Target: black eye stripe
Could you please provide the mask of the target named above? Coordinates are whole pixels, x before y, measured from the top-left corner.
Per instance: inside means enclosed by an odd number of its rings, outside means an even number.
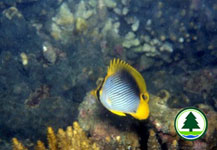
[[[96,95],[97,93],[97,98],[100,102],[99,94],[99,91],[101,90],[97,90]]]
[[[96,92],[97,98],[100,102],[100,93],[99,93],[102,88],[103,84],[105,80],[104,78],[103,81],[102,81],[100,86],[99,87]]]

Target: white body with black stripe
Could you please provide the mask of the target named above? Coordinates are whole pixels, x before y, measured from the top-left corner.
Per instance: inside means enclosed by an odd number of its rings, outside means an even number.
[[[107,79],[103,85],[102,90],[103,91],[101,97],[100,95],[100,100],[105,107],[110,110],[119,111],[126,113],[136,113],[140,100],[139,95],[139,90],[136,84],[136,81],[132,78],[128,72],[120,70],[120,71],[113,75],[107,78]]]

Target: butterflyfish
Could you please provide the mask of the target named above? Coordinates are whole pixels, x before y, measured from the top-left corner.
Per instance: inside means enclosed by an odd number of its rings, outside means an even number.
[[[93,92],[92,90],[92,92],[102,104],[103,106],[113,113],[120,116],[125,116],[128,114],[137,119],[142,120],[147,119],[149,115],[149,107],[148,103],[149,99],[149,95],[146,89],[146,84],[144,79],[140,73],[134,68],[126,62],[119,59],[114,59],[110,61],[110,65],[107,70],[107,74],[103,80]]]

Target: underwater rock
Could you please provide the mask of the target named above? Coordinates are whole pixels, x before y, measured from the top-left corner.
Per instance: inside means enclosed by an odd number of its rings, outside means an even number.
[[[212,89],[214,85],[216,80],[215,80],[217,76],[217,70],[215,69],[205,69],[203,70],[196,71],[192,72],[189,72],[190,78],[188,75],[184,77],[183,76],[184,87],[185,91],[192,92],[190,93],[195,93],[201,95],[203,94],[203,91],[207,91],[205,92],[209,93],[211,89]]]
[[[199,108],[204,111],[208,119],[209,125],[208,123],[209,128],[205,136],[202,138],[203,142],[202,141],[187,143],[182,141],[177,134],[174,127],[174,120],[176,116],[181,109],[171,108],[166,104],[171,97],[169,92],[165,90],[161,90],[158,95],[150,95],[150,99],[149,103],[150,109],[150,116],[147,123],[154,127],[150,130],[148,142],[148,149],[153,150],[151,149],[157,150],[162,148],[162,144],[165,144],[169,150],[177,150],[180,148],[187,147],[191,149],[198,147],[198,145],[203,145],[202,148],[207,148],[207,145],[211,145],[210,148],[216,147],[217,146],[215,142],[217,139],[215,135],[215,131],[217,131],[217,122],[216,124],[217,117],[217,113],[205,105],[194,106]],[[118,142],[117,138],[120,139],[121,143],[131,143],[130,146],[134,145],[133,148],[139,148],[139,144],[138,135],[128,128],[134,124],[128,119],[124,119],[129,121],[122,124],[121,121],[122,118],[118,116],[114,116],[111,112],[106,112],[98,101],[89,93],[88,93],[79,107],[79,112],[78,119],[81,126],[84,130],[89,132],[92,137],[97,143],[101,140],[100,145],[104,148],[108,143],[114,147],[112,148],[117,147],[117,143],[112,145],[111,143]],[[122,132],[120,131],[117,125],[114,121],[116,117],[120,119],[119,123],[121,123]],[[130,140],[128,136],[129,134],[134,135],[134,140]],[[127,127],[127,132],[122,130]],[[110,117],[112,117],[112,123],[110,119]],[[125,124],[125,127],[122,125]],[[161,141],[161,144],[158,143]]]
[[[204,104],[201,104],[197,106],[199,109],[203,110],[203,111],[205,114],[207,118],[208,122],[208,128],[206,133],[202,139],[206,142],[202,145],[205,145],[205,143],[209,150],[210,149],[216,149],[217,147],[217,135],[216,137],[217,129],[217,112],[213,110],[214,109],[210,106],[208,106]],[[194,143],[197,144],[198,146],[198,143]]]
[[[149,136],[147,145],[147,149],[150,150],[161,150],[161,147],[156,136],[156,134],[154,130],[152,129],[150,129],[149,132]]]
[[[123,143],[126,143],[128,133],[134,134],[134,141],[128,141],[131,145],[137,141],[134,147],[139,147],[139,143],[138,143],[136,134],[132,130],[124,131],[120,131],[116,126],[114,121],[114,127],[111,123],[110,116],[114,119],[115,115],[114,117],[109,111],[108,113],[104,112],[103,108],[99,102],[89,93],[88,93],[85,98],[83,102],[79,105],[79,114],[78,119],[80,124],[83,129],[91,134],[92,138],[99,142],[100,141],[100,145],[105,147],[105,145],[113,143],[119,141],[115,138],[120,138]],[[167,102],[171,95],[166,90],[162,90],[157,96],[150,95],[150,115],[148,123],[154,127],[154,129],[150,129],[150,136],[148,140],[148,149],[161,149],[161,145],[159,143],[157,136],[158,136],[161,142],[166,145],[169,150],[177,150],[182,147],[186,146],[186,143],[178,144],[181,139],[177,135],[173,126],[175,117],[181,109],[171,108],[168,107]],[[217,113],[208,109],[207,107],[199,106],[200,109],[203,110],[208,117],[209,122],[209,128],[203,140],[205,140],[204,144],[209,143],[214,147],[217,145],[213,143],[217,140],[214,134],[217,127],[216,121]],[[193,149],[193,148],[198,146],[202,142],[192,142],[191,146],[188,143],[188,147]],[[115,147],[112,148],[117,147],[117,145],[111,145]],[[125,136],[125,140],[121,139]],[[128,127],[132,125],[131,122]],[[156,130],[156,133],[153,131]],[[104,117],[103,119],[100,117]]]
[[[30,3],[38,1],[39,0],[16,0],[17,3]]]
[[[28,22],[24,17],[21,11],[19,11],[17,7],[12,6],[4,10],[3,11],[0,17],[1,21],[0,40],[0,46],[2,50],[9,50],[13,52],[14,53],[18,54],[24,51],[29,51],[38,49],[41,42],[41,40],[39,40],[39,38],[36,33],[36,30]]]
[[[17,6],[15,5],[24,3],[25,4],[37,2],[39,0],[1,0],[0,4],[0,8],[2,8],[1,4],[2,5],[5,6],[3,8],[7,6]]]
[[[75,140],[76,147],[79,146],[87,146],[89,149],[94,148],[92,149],[99,148],[104,150],[119,149],[123,149],[140,150],[139,138],[140,140],[138,133],[134,132],[131,127],[135,123],[132,123],[136,121],[129,118],[124,117],[125,119],[119,116],[114,115],[106,110],[102,106],[90,92],[88,92],[83,101],[79,106],[78,110],[79,110],[78,118],[79,124],[76,122],[73,123],[73,128],[69,126],[65,132],[62,128],[58,130],[56,135],[51,127],[48,128],[48,144],[50,149],[53,150],[52,148],[61,150],[66,148],[68,144],[64,141],[71,140]],[[149,137],[147,141],[147,150],[158,150],[162,149],[162,144],[169,150],[187,149],[186,148],[194,150],[215,149],[217,148],[217,144],[216,143],[217,139],[216,135],[217,129],[217,113],[210,107],[204,104],[195,106],[203,111],[206,115],[208,119],[209,127],[206,134],[202,139],[195,141],[184,141],[178,137],[173,126],[174,118],[180,109],[170,108],[167,106],[167,102],[171,95],[166,90],[162,90],[157,96],[151,95],[150,100],[150,111],[151,111],[149,119],[147,123],[152,127],[149,131]],[[19,150],[23,150],[24,146],[16,139],[13,139],[13,143],[14,149]],[[38,150],[44,150],[44,144],[38,140],[37,144]],[[85,132],[90,133],[89,138],[87,138]],[[83,143],[76,145],[79,141]],[[85,141],[85,144],[82,142]]]
[[[0,141],[0,149],[13,149],[4,147],[5,143],[9,142],[13,135],[14,136],[19,137],[20,140],[22,140],[23,144],[26,145],[25,139],[28,139],[30,141],[35,141],[39,136],[41,137],[45,134],[43,128],[51,124],[54,128],[66,126],[70,124],[73,117],[74,111],[77,106],[72,100],[65,97],[56,96],[57,90],[54,90],[54,87],[60,88],[61,85],[68,83],[68,81],[63,81],[66,72],[63,71],[57,75],[58,66],[51,66],[52,70],[48,70],[48,68],[44,68],[40,56],[39,52],[37,56],[33,53],[28,53],[29,61],[28,66],[23,66],[19,55],[14,55],[9,51],[3,51],[0,55],[1,62],[0,73],[0,98],[1,96],[0,105],[0,109],[2,113],[0,119],[0,123],[2,127],[0,130],[1,134]],[[62,82],[60,83],[56,82],[59,74]],[[55,76],[55,80],[48,78],[51,74]],[[9,132],[14,134],[8,134]],[[69,70],[67,67],[67,71]],[[46,86],[45,83],[46,80]]]
[[[173,127],[174,121],[177,114],[181,109],[171,108],[170,109],[167,105],[167,101],[168,101],[170,97],[170,93],[168,91],[164,90],[162,90],[161,92],[160,90],[159,96],[154,96],[154,95],[150,97],[149,105],[150,107],[150,115],[149,119],[151,122],[155,127],[158,132],[160,131],[164,133],[167,133],[171,135],[176,135],[175,129]]]
[[[78,120],[81,127],[85,131],[89,132],[93,140],[102,147],[102,149],[106,150],[117,149],[127,149],[129,148],[133,150],[139,150],[140,145],[139,144],[139,138],[137,134],[133,131],[128,129],[132,126],[133,122],[123,122],[121,123],[120,121],[117,123],[116,119],[120,119],[118,117],[111,114],[106,111],[96,99],[96,98],[89,93],[88,92],[83,101],[80,105],[79,107],[79,111]],[[120,128],[119,124],[122,124]]]
[[[29,108],[33,108],[39,106],[41,102],[41,100],[48,98],[50,95],[50,88],[46,85],[41,85],[41,86],[34,91],[35,92],[30,93],[29,97],[25,100],[25,105]]]
[[[203,136],[201,140],[194,142],[190,142],[190,144],[187,143],[182,141],[177,135],[173,126],[175,117],[177,114],[181,109],[171,108],[168,107],[167,102],[170,96],[170,95],[167,91],[163,90],[163,92],[162,90],[156,98],[156,96],[150,97],[150,115],[149,119],[154,126],[162,141],[162,143],[166,143],[168,148],[174,147],[177,148],[177,147],[182,149],[183,147],[193,149],[197,148],[196,149],[200,147],[202,149],[212,149],[217,147],[216,141],[217,141],[216,133],[217,129],[217,124],[216,122],[217,118],[217,114],[210,106],[202,104],[200,105],[194,106],[196,107],[203,111],[207,117],[208,121],[208,129],[205,135],[206,136]]]
[[[213,102],[213,98],[215,91],[215,84],[217,84],[216,78],[217,76],[217,69],[213,68],[214,69],[209,68],[211,69],[203,69],[196,71],[190,71],[182,77],[182,80],[183,88],[187,95],[191,95],[191,96],[197,103],[200,102],[205,102],[205,103],[213,105],[215,107]],[[212,100],[207,100],[210,99]]]

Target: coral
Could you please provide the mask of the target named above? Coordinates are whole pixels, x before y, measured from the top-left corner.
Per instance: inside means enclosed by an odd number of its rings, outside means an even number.
[[[128,32],[130,33],[127,33],[124,40],[122,44],[122,46],[126,48],[130,48],[135,46],[139,46],[140,44],[139,38],[138,40],[133,32]]]
[[[53,127],[48,127],[47,137],[48,143],[48,145],[49,149],[53,150],[57,150],[57,141],[56,136],[52,128]]]
[[[74,17],[69,8],[68,9],[68,5],[65,3],[63,3],[60,8],[58,13],[56,17],[54,18],[53,19],[57,25],[63,26],[65,27],[69,27],[67,26],[73,27],[74,21]]]
[[[154,130],[152,129],[150,129],[149,132],[149,136],[147,146],[148,150],[160,150],[161,148],[161,147],[156,136],[156,134]]]
[[[75,15],[77,18],[81,18],[85,19],[85,20],[90,18],[94,13],[94,9],[90,9],[89,4],[88,3],[84,1],[80,1],[80,3],[76,5],[76,8]]]
[[[111,35],[113,39],[119,38],[120,34],[119,36],[119,32],[120,22],[116,22],[113,18],[108,18],[105,23],[104,28],[103,26],[102,32],[101,34],[105,37],[109,35]]]
[[[60,27],[58,25],[53,23],[51,26],[51,31],[52,29],[51,34],[51,36],[56,40],[60,40],[62,38],[61,31]]]
[[[138,30],[140,22],[138,19],[132,24],[131,28],[133,32],[134,30],[134,32]]]
[[[163,42],[156,38],[152,39],[151,40],[149,36],[144,36],[144,37],[142,36],[140,40],[141,42],[142,43],[132,50],[136,53],[145,53],[146,56],[158,56],[162,58],[163,59],[167,59],[167,57],[164,58],[162,54],[164,54],[164,52],[168,53],[172,53],[173,51],[173,47],[171,43],[164,41]],[[145,43],[142,46],[142,44],[144,41]]]
[[[70,37],[69,38],[69,33],[71,37],[71,35],[74,29],[74,27],[75,19],[73,14],[69,8],[67,4],[68,3],[63,3],[60,7],[56,16],[52,18],[51,31],[50,30],[52,37],[56,40],[60,40],[65,43],[66,42],[67,42]]]
[[[37,144],[35,147],[35,150],[46,150],[46,148],[43,142],[39,140],[38,139]]]
[[[79,122],[74,122],[73,124],[73,128],[72,126],[68,126],[65,132],[62,128],[59,128],[57,134],[54,132],[52,127],[48,127],[47,137],[48,141],[48,150],[91,150],[99,150],[99,146],[96,143],[92,142],[92,140],[86,136],[85,132],[82,130],[78,123]],[[15,138],[12,139],[13,143],[13,150],[28,150]],[[44,143],[40,141],[37,141],[37,145],[35,147],[36,150],[45,150],[46,148],[44,145]]]
[[[78,33],[86,33],[87,29],[89,28],[90,22],[88,22],[88,19],[94,14],[94,10],[93,10],[88,7],[88,3],[84,1],[82,1],[77,4],[65,2],[61,4],[57,13],[52,19],[51,29],[50,32],[52,36],[55,40],[58,40],[65,44],[71,43],[71,39],[72,40],[83,38],[79,35],[76,34]],[[75,5],[75,7],[73,10],[72,7],[69,5]],[[89,29],[88,32],[90,31]]]
[[[115,1],[111,0],[106,0],[104,1],[106,6],[109,8],[115,8],[117,4],[116,3]]]
[[[12,140],[13,144],[13,150],[27,150],[23,145],[23,144],[18,141],[17,138],[13,138]]]
[[[3,10],[3,14],[10,20],[11,20],[15,17],[22,18],[23,16],[16,7],[10,7],[10,8],[5,10],[4,12]]]
[[[86,30],[87,28],[87,21],[86,23],[85,19],[81,18],[77,18],[76,23],[76,31],[78,32],[82,32]]]

